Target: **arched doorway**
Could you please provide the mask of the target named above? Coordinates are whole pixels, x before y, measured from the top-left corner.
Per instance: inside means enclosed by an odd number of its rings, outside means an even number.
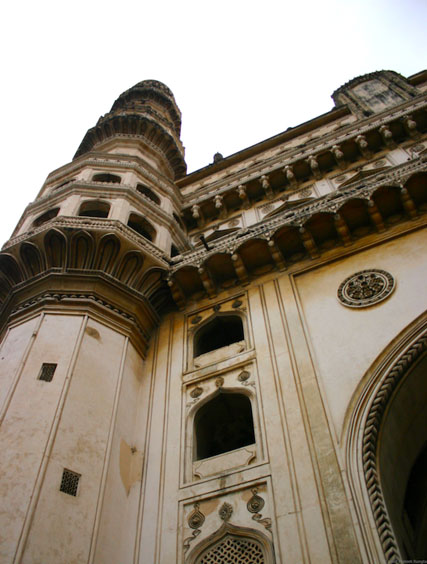
[[[406,560],[427,560],[427,355],[425,351],[408,366],[400,381],[390,398],[383,416],[378,443],[378,467],[385,504],[402,557]]]
[[[405,560],[427,560],[427,323],[426,319],[420,318],[402,333],[378,359],[368,372],[364,385],[359,392],[350,420],[347,447],[347,458],[350,481],[367,549],[373,561],[384,561],[391,564]],[[375,528],[378,535],[371,535]]]

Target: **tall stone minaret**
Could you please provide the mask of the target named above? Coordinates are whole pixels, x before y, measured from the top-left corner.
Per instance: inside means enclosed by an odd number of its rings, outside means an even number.
[[[72,162],[50,173],[35,201],[28,205],[13,234],[0,253],[1,350],[0,355],[1,386],[0,395],[2,433],[0,437],[1,533],[0,562],[5,563],[76,564],[108,561],[98,556],[99,536],[110,518],[117,532],[113,562],[131,562],[135,539],[126,538],[130,520],[135,521],[138,513],[138,495],[134,492],[140,477],[143,456],[140,441],[144,435],[149,391],[142,375],[147,348],[161,315],[173,305],[166,277],[170,258],[188,246],[180,221],[180,195],[173,181],[186,173],[184,150],[180,140],[181,115],[170,89],[158,81],[146,80],[123,93],[104,117],[87,132]],[[108,482],[117,478],[127,494],[118,499]],[[119,463],[111,465],[112,454]]]

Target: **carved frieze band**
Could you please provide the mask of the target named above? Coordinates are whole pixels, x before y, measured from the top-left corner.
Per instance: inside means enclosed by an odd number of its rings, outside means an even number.
[[[377,443],[382,419],[388,403],[394,391],[402,378],[408,370],[420,357],[427,349],[427,333],[424,333],[417,341],[413,343],[391,368],[378,390],[369,410],[364,428],[362,448],[362,455],[364,475],[373,514],[379,536],[386,560],[390,564],[401,561],[397,545],[386,508],[381,486],[377,464]]]
[[[291,210],[285,210],[269,219],[264,220],[258,224],[244,230],[239,230],[227,236],[223,237],[208,250],[201,248],[185,255],[179,263],[171,268],[171,274],[173,274],[184,266],[202,264],[211,256],[221,252],[231,253],[249,239],[258,238],[267,238],[269,234],[273,233],[279,228],[286,225],[293,226],[302,226],[313,214],[321,212],[334,213],[351,198],[355,197],[369,200],[376,189],[382,186],[401,185],[412,175],[425,169],[425,162],[418,158],[414,160],[392,168],[367,178],[359,179],[338,192],[334,192],[320,199],[299,206]]]
[[[46,292],[21,303],[11,311],[11,315],[22,312],[35,306],[38,304],[73,304],[85,302],[96,304],[113,312],[132,324],[137,330],[144,340],[148,342],[150,335],[143,328],[134,316],[118,308],[114,305],[92,294],[72,293]]]
[[[282,156],[273,158],[271,163],[263,165],[262,174],[267,175],[285,166],[292,166],[303,158],[308,159],[329,150],[335,152],[335,147],[363,135],[387,125],[394,121],[404,117],[406,115],[423,109],[426,105],[425,98],[409,107],[388,113],[386,117],[369,121],[365,125],[354,128],[354,124],[349,125],[349,131],[343,133],[339,135],[331,133],[330,138],[319,143],[319,140],[312,141],[312,147],[307,147],[302,153],[300,149],[291,149],[286,156],[286,161]],[[258,167],[256,171],[249,173],[247,169],[244,170],[244,176],[239,175],[235,181],[224,186],[221,180],[211,184],[204,190],[199,190],[197,201],[200,202],[211,198],[212,193],[218,194],[222,194],[231,189],[255,180],[261,176]],[[196,202],[194,197],[186,201],[186,206],[191,205]],[[199,195],[204,192],[206,192],[201,199]]]

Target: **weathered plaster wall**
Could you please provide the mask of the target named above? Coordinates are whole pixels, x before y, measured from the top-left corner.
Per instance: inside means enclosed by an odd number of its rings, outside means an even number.
[[[38,498],[46,469],[52,454],[51,449],[61,411],[61,407],[72,367],[73,357],[84,319],[80,316],[50,315],[45,316],[32,319],[10,330],[2,347],[4,359],[7,350],[11,348],[7,366],[2,366],[2,375],[13,379],[14,388],[8,404],[4,405],[2,428],[0,439],[0,451],[9,455],[0,457],[1,497],[1,561],[12,562],[15,553],[22,554],[26,536]],[[51,382],[44,382],[37,379],[43,362],[56,362],[58,366]],[[62,471],[53,477],[55,490],[59,487]],[[50,556],[45,562],[55,562]],[[49,541],[47,548],[53,544]]]
[[[295,277],[295,285],[300,305],[300,312],[305,325],[318,378],[331,414],[336,436],[340,437],[345,414],[353,393],[365,373],[374,360],[398,333],[426,309],[427,301],[425,283],[427,272],[426,265],[422,258],[426,241],[425,232],[417,231],[347,257]],[[343,280],[354,273],[368,268],[378,268],[387,271],[395,278],[396,288],[392,295],[382,303],[366,308],[356,309],[345,307],[337,300],[337,289]]]

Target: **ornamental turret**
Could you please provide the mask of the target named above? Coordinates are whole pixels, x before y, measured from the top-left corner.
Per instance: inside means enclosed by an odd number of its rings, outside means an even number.
[[[93,150],[100,150],[115,140],[116,147],[132,140],[138,140],[147,145],[148,152],[156,154],[159,166],[163,165],[171,177],[176,179],[182,177],[186,172],[186,165],[184,159],[184,149],[180,140],[181,122],[181,113],[169,88],[160,82],[153,80],[146,80],[137,84],[120,95],[113,105],[110,111],[99,119],[95,127],[88,130],[74,157],[78,157]]]

